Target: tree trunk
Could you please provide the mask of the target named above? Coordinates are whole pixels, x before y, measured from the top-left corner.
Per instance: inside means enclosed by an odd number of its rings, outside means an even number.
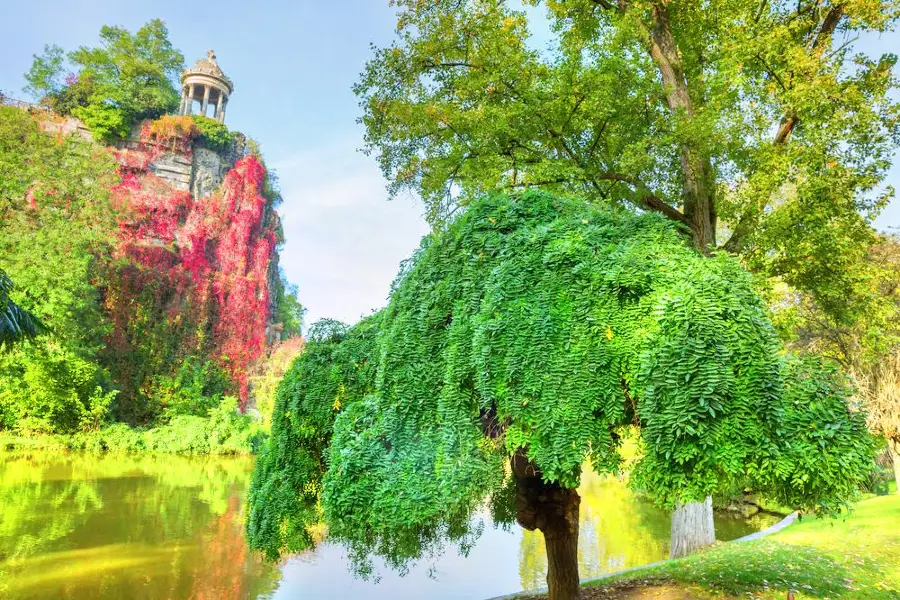
[[[897,486],[896,493],[900,495],[900,441],[896,440],[888,439],[888,450],[892,460],[895,479]]]
[[[539,529],[544,536],[548,562],[547,580],[550,600],[581,600],[581,592],[577,555],[580,497],[575,489],[561,487],[557,484],[549,484],[543,481],[541,473],[520,450],[510,459],[516,486],[516,498],[517,520],[522,527],[529,530]]]
[[[708,496],[704,503],[694,503],[678,504],[672,516],[671,535],[671,558],[676,558],[688,555],[703,547],[713,544],[715,540],[715,533],[712,506],[712,498]]]
[[[717,212],[715,202],[715,184],[712,164],[708,156],[701,154],[695,146],[685,142],[680,145],[680,160],[683,174],[682,211],[691,226],[693,244],[705,254],[715,248]],[[668,107],[676,117],[691,119],[694,115],[694,108],[682,62],[682,58],[671,28],[667,3],[655,2],[652,6],[652,23],[649,29],[649,52],[660,73]]]

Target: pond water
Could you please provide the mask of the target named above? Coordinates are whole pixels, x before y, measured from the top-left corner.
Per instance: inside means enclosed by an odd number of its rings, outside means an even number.
[[[292,557],[277,565],[265,563],[248,550],[243,535],[243,497],[252,467],[251,459],[191,459],[180,457],[29,454],[0,455],[0,599],[189,599],[202,600],[273,599],[320,600],[342,598],[381,600],[426,599],[479,599],[545,585],[546,562],[541,535],[513,527],[509,532],[489,526],[466,558],[451,550],[433,564],[414,565],[404,577],[384,568],[377,569],[381,581],[359,581],[348,571],[345,553],[341,546],[324,544],[314,552]],[[669,516],[633,494],[618,479],[598,477],[587,473],[582,488],[580,559],[582,577],[591,577],[659,560],[668,554]],[[778,518],[762,515],[752,519],[716,518],[718,539],[733,539],[769,525]]]

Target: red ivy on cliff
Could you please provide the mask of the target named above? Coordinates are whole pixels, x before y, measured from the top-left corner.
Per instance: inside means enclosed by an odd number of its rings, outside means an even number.
[[[191,129],[178,127],[144,127],[141,145],[117,152],[122,180],[113,190],[113,197],[127,216],[121,221],[118,255],[124,264],[116,290],[106,297],[114,327],[110,343],[126,346],[136,336],[125,333],[149,301],[164,314],[168,324],[186,338],[178,345],[198,351],[204,344],[211,357],[229,371],[238,390],[242,410],[246,407],[248,368],[265,351],[266,329],[270,316],[269,267],[275,251],[276,240],[273,227],[266,225],[266,200],[262,194],[266,170],[253,154],[240,159],[227,174],[220,190],[204,198],[192,198],[189,192],[177,190],[150,172],[150,164],[167,151],[190,152]]]

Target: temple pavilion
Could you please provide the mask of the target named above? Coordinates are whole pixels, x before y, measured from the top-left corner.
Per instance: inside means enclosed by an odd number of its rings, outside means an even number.
[[[179,114],[184,115],[194,114],[194,103],[199,101],[200,109],[198,114],[211,117],[224,123],[225,112],[229,96],[233,90],[233,83],[224,73],[218,65],[214,51],[210,49],[207,53],[207,58],[198,60],[193,67],[186,69],[181,75],[182,89],[182,96]],[[207,114],[210,106],[214,107],[213,115]]]

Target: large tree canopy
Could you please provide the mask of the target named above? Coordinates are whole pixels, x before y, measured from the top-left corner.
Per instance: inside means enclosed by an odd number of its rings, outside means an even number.
[[[854,40],[863,32],[890,32],[899,13],[896,0],[809,1],[683,0],[526,0],[537,7],[526,12],[516,0],[398,0],[397,41],[376,51],[357,84],[369,150],[375,154],[394,194],[408,188],[421,196],[435,225],[487,191],[535,187],[573,192],[599,205],[626,205],[662,214],[686,229],[700,248],[721,247],[743,255],[753,270],[782,277],[795,288],[812,292],[822,308],[847,320],[860,312],[850,291],[859,277],[856,267],[875,238],[869,223],[894,192],[881,186],[900,132],[900,111],[891,91],[897,89],[894,55],[871,57],[858,53]],[[552,29],[550,46],[539,51],[529,36],[541,32],[548,20]]]
[[[27,91],[43,101],[60,114],[73,115],[81,119],[100,137],[126,136],[131,125],[141,119],[154,118],[175,110],[178,105],[179,95],[173,82],[184,68],[184,56],[170,44],[166,25],[158,18],[145,24],[134,33],[118,26],[102,26],[100,33],[101,45],[97,47],[82,46],[67,54],[58,46],[46,46],[43,56],[35,56],[31,69],[25,76],[28,82]]]
[[[524,527],[542,529],[550,547],[554,524],[542,497],[560,498],[574,509],[577,543],[577,484],[586,459],[600,473],[614,472],[619,464],[617,427],[638,424],[644,450],[630,481],[665,505],[701,500],[714,491],[748,484],[787,505],[833,512],[849,499],[872,463],[863,414],[848,411],[846,386],[838,372],[816,360],[785,358],[748,273],[724,253],[707,258],[690,247],[670,223],[658,215],[607,211],[581,201],[532,192],[510,197],[495,194],[475,203],[443,233],[429,236],[399,276],[387,308],[342,335],[315,335],[278,392],[271,440],[260,459],[250,492],[250,543],[272,555],[309,546],[308,525],[322,516],[332,537],[348,543],[358,561],[375,552],[397,566],[438,549],[447,537],[466,545],[477,531],[470,526],[473,512],[487,500],[500,521],[515,516]]]

